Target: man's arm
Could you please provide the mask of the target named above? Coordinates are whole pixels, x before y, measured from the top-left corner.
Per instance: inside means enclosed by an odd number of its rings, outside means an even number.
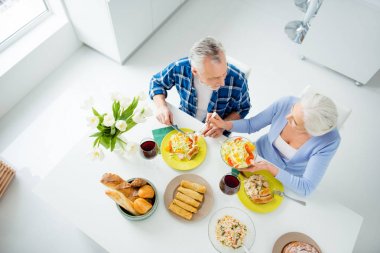
[[[167,125],[171,125],[173,121],[173,115],[171,111],[170,111],[168,107],[165,99],[165,95],[161,94],[153,96],[153,100],[157,108],[156,119],[160,122]]]
[[[172,63],[160,72],[154,75],[151,80],[150,85],[150,96],[153,100],[157,108],[156,118],[160,122],[167,125],[171,124],[173,120],[173,115],[170,111],[166,103],[165,99],[167,95],[167,90],[171,89],[175,84],[174,80],[173,75],[175,71],[175,63]]]

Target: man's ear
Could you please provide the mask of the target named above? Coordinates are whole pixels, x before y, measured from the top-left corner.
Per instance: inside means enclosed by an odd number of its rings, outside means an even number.
[[[192,74],[195,76],[198,76],[198,70],[193,67],[191,67]]]

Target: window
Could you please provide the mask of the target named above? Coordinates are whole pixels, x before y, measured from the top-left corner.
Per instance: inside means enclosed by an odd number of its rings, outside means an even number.
[[[3,49],[10,44],[30,30],[37,24],[45,17],[46,17],[49,11],[47,4],[44,0],[0,0],[0,50]]]

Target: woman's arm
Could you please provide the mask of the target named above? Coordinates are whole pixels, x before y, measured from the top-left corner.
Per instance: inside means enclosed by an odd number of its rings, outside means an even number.
[[[278,110],[278,105],[279,101],[277,101],[261,112],[255,116],[248,119],[244,119],[232,121],[231,127],[232,125],[231,132],[246,133],[252,133],[256,132],[272,123],[273,118]]]
[[[313,192],[323,177],[327,168],[339,145],[339,139],[324,148],[310,158],[308,162],[303,176],[295,176],[283,169],[279,169],[276,178],[282,182],[287,188],[289,188],[298,194],[304,196],[306,196]]]

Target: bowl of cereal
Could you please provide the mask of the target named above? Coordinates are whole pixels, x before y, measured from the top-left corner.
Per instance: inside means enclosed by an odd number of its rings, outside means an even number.
[[[233,207],[226,207],[216,211],[211,217],[209,222],[208,231],[209,239],[214,247],[217,251],[222,253],[239,252],[246,252],[245,249],[249,250],[253,245],[256,235],[254,224],[250,216],[245,212],[237,208]]]

